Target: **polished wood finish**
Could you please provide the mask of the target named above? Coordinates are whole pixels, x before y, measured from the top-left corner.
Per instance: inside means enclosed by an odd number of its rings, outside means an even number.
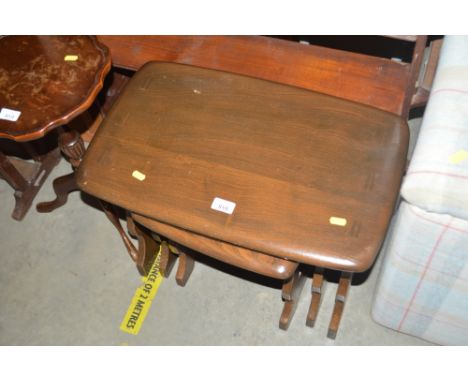
[[[93,37],[81,36],[0,36],[0,108],[12,109],[21,113],[16,121],[0,119],[0,137],[22,142],[39,139],[51,130],[67,123],[89,107],[103,85],[104,77],[110,69],[111,64],[108,50]],[[12,217],[18,220],[22,219],[31,205],[34,198],[47,176],[60,159],[58,151],[54,150],[48,154],[36,155],[33,145],[24,146],[36,163],[23,162],[20,166],[13,166],[9,161],[19,162],[2,154],[0,174],[15,188],[16,205]],[[40,209],[44,211],[50,211],[66,202],[68,192],[77,188],[73,175],[60,178],[53,183],[58,198],[52,203],[41,204]],[[60,146],[66,155],[67,147],[61,142]],[[68,56],[74,56],[72,61],[64,60]],[[66,142],[67,136],[61,140]],[[76,145],[72,148],[80,148]]]
[[[95,37],[81,36],[4,36],[0,40],[0,106],[22,112],[17,122],[0,120],[0,138],[2,137],[18,141],[27,141],[40,138],[53,128],[63,125],[88,108],[102,87],[104,77],[110,69],[111,63],[107,48],[98,42]],[[65,61],[67,55],[77,55],[77,61]]]
[[[105,97],[100,109],[103,114],[107,115],[116,101],[119,97],[121,93],[130,79],[130,73],[121,73],[114,69],[111,74],[112,78],[111,83],[108,89],[107,89]]]
[[[302,272],[298,269],[294,274],[294,275],[287,283],[283,284],[282,296],[284,301],[284,306],[280,317],[279,324],[279,328],[283,330],[287,330],[291,322],[297,307],[301,292],[305,283],[306,279]]]
[[[16,220],[22,220],[28,211],[41,187],[54,167],[58,164],[61,158],[60,152],[57,148],[41,157],[36,159],[33,164],[24,160],[6,156],[0,151],[0,177],[6,180],[14,190],[15,206],[11,216]],[[37,156],[34,153],[32,155]]]
[[[345,271],[361,272],[372,265],[386,231],[393,209],[405,164],[408,136],[408,126],[401,118],[376,109],[317,93],[233,74],[176,64],[150,63],[136,73],[96,135],[78,172],[78,182],[81,189],[124,208],[180,228],[252,250],[297,262]],[[211,209],[210,205],[216,196],[236,203],[236,209],[231,216]],[[346,226],[329,224],[332,217],[346,218]],[[131,176],[135,169],[146,175],[144,182]]]
[[[54,179],[53,183],[53,187],[56,197],[53,201],[37,203],[36,210],[41,213],[48,213],[62,206],[67,202],[69,193],[79,189],[76,182],[75,172]],[[79,166],[85,152],[85,148],[84,143],[79,133],[74,130],[66,131],[60,128],[59,137],[59,147],[63,154],[68,157],[74,170]]]
[[[116,212],[110,206],[103,203],[104,209],[107,216],[117,229],[125,245],[130,256],[135,263],[140,274],[143,275],[147,275],[161,246],[160,269],[160,274],[165,275],[168,252],[169,252],[167,246],[156,242],[149,232],[145,229],[138,226],[131,221],[132,233],[138,240],[138,250],[134,247],[132,242],[125,233],[121,225]]]
[[[411,105],[411,101],[413,96],[417,90],[417,80],[420,73],[421,64],[423,59],[427,40],[427,36],[418,36],[415,42],[415,46],[413,51],[412,64],[410,68],[410,72],[409,77],[407,83],[407,89],[405,93],[405,98],[403,103],[403,107],[402,116],[408,116]]]
[[[297,307],[298,300],[306,279],[304,275],[298,270],[298,264],[235,246],[195,234],[136,214],[132,214],[130,226],[135,226],[133,221],[137,222],[147,228],[174,241],[172,245],[168,246],[179,258],[176,280],[178,285],[185,286],[194,267],[195,262],[193,257],[176,243],[180,243],[189,248],[197,250],[206,255],[224,262],[253,272],[284,281],[282,288],[282,297],[284,304],[279,323],[280,329],[287,330]],[[134,233],[134,227],[129,230]]]
[[[423,78],[421,82],[421,87],[427,90],[431,90],[432,86],[440,55],[441,48],[443,43],[443,38],[431,41],[429,53],[427,59]]]
[[[153,235],[147,228],[135,223],[134,219],[130,216],[127,216],[127,228],[130,234],[138,240],[138,249],[136,250],[132,243],[129,247],[126,242],[131,242],[130,239],[121,228],[119,220],[119,228],[117,228],[127,248],[129,255],[136,264],[138,271],[143,275],[147,275],[161,246],[161,252],[159,266],[159,271],[162,276],[168,278],[176,260],[176,257],[167,242],[163,241],[157,235]],[[112,223],[114,215],[118,219],[117,214],[113,214],[113,216],[109,217]]]
[[[103,95],[102,100],[100,96],[91,107],[91,108],[69,123],[68,126],[81,132],[82,139],[88,143],[92,140],[100,125],[130,78],[129,76],[118,72],[114,68],[106,79],[106,84],[101,93]],[[103,101],[99,104],[98,100]]]
[[[342,272],[339,282],[336,294],[334,307],[331,320],[329,325],[327,337],[331,339],[335,339],[337,334],[343,313],[346,300],[349,289],[350,288],[353,274],[349,272]]]
[[[311,301],[308,312],[306,321],[306,325],[310,327],[314,327],[320,306],[324,279],[324,272],[323,268],[317,267],[314,272],[311,291],[312,293]]]
[[[192,257],[184,251],[185,252],[179,252],[179,262],[177,271],[176,276],[176,281],[178,285],[184,287],[186,284],[194,268],[195,262],[193,257]]]
[[[175,242],[216,259],[237,267],[266,276],[282,280],[286,280],[292,277],[297,268],[298,264],[293,262],[282,259],[233,245],[229,243],[217,240],[185,230],[136,214],[132,214],[133,219],[150,230],[159,234]]]
[[[413,95],[411,101],[411,107],[416,107],[425,105],[428,101],[434,78],[440,54],[440,50],[444,39],[438,39],[431,42],[427,56],[424,61],[424,65],[422,65],[423,70],[418,80],[416,91]]]
[[[171,244],[164,241],[156,234],[153,235],[157,238],[155,239],[162,246],[160,266],[160,271],[163,276],[168,278],[175,263],[177,258],[179,259],[176,277],[176,281],[178,285],[184,287],[186,284],[193,270],[195,260],[185,250],[181,249],[181,246],[175,243]],[[129,217],[128,220],[134,228],[132,228],[132,232],[135,232],[137,226],[134,222],[133,217]],[[141,247],[139,247],[139,251],[141,251]]]
[[[177,259],[177,257],[171,248],[167,243],[161,241],[161,245],[163,245],[163,250],[161,254],[161,263],[160,270],[161,274],[165,277],[169,277],[170,274],[175,263]]]
[[[124,244],[131,259],[136,263],[137,267],[141,274],[145,274],[145,269],[144,265],[148,263],[148,256],[150,256],[152,252],[148,253],[146,249],[146,240],[148,239],[147,235],[143,236],[135,227],[133,233],[133,234],[139,238],[139,243],[142,250],[140,251],[137,250],[130,239],[126,234],[120,222],[118,213],[113,205],[100,200],[101,206],[107,217],[117,230]]]
[[[138,239],[138,255],[135,257],[131,256],[135,262],[140,273],[146,275],[150,269],[156,254],[157,250],[161,245],[160,265],[159,267],[161,275],[166,278],[169,277],[178,256],[180,258],[176,277],[177,283],[184,287],[193,269],[193,259],[177,248],[169,244],[160,238],[159,235],[149,232],[148,229],[140,224],[136,224],[133,216],[127,216],[127,227],[130,234]],[[132,251],[127,248],[128,252]]]
[[[136,70],[151,60],[182,63],[255,77],[317,91],[322,94],[300,93],[299,89],[258,84],[251,79],[238,80],[225,73],[206,75],[200,73],[185,75],[178,71],[154,72],[146,77],[141,72],[119,99],[96,139],[93,158],[84,163],[80,185],[93,194],[115,201],[139,215],[146,227],[177,242],[226,262],[236,251],[251,251],[237,265],[242,267],[263,274],[274,258],[292,266],[294,276],[284,279],[282,294],[285,304],[280,322],[282,329],[289,325],[304,280],[297,266],[299,262],[347,271],[340,283],[329,335],[336,336],[352,271],[363,270],[371,265],[387,226],[403,170],[407,143],[407,125],[402,120],[376,110],[326,97],[325,93],[406,117],[414,94],[425,41],[425,36],[389,36],[415,43],[412,62],[406,63],[264,37],[182,36],[99,36],[111,49],[116,66]],[[307,325],[313,326],[319,308],[323,282],[323,271],[316,266]],[[236,209],[231,216],[208,210],[213,196],[235,201]],[[330,217],[346,217],[345,226],[330,226]],[[133,169],[146,175],[142,182],[131,178]],[[101,177],[103,184],[97,191],[97,183],[88,181]],[[105,141],[111,142],[115,149],[105,149]],[[225,252],[222,248],[237,249]]]
[[[99,126],[102,122],[105,116],[101,108],[96,101],[90,108],[67,124],[68,128],[75,130],[79,132],[84,142],[89,143],[94,136]]]
[[[0,151],[0,174],[10,185],[13,189],[20,191],[27,187],[28,183],[11,161]]]
[[[413,66],[409,63],[391,61],[387,59],[348,52],[261,36],[99,36],[98,38],[111,50],[114,66],[137,70],[150,61],[163,61],[180,63],[227,71],[295,86],[346,99],[371,106],[400,115],[407,109],[405,101]]]

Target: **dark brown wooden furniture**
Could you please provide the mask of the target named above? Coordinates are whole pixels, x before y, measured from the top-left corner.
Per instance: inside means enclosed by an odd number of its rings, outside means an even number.
[[[201,239],[261,254],[271,260],[261,261],[263,270],[276,258],[288,261],[292,271],[300,263],[343,271],[329,335],[336,334],[352,272],[363,272],[372,265],[388,226],[405,166],[408,137],[407,124],[402,118],[387,111],[388,105],[379,109],[319,93],[225,72],[167,63],[149,63],[139,70],[128,84],[95,136],[78,171],[78,184],[82,190],[134,213],[135,221],[193,249]],[[222,257],[223,261],[248,269],[249,261],[236,264],[228,250],[209,253],[211,244],[205,243],[203,253]],[[321,277],[319,273],[314,279],[313,297],[308,322],[313,324],[320,291]],[[215,197],[236,203],[231,215],[211,208]],[[133,257],[142,266],[144,253]],[[301,284],[299,276],[293,284]],[[394,110],[404,111],[401,105]]]
[[[293,317],[305,280],[299,268],[298,263],[275,257],[200,235],[134,213],[126,219],[129,223],[129,231],[139,239],[139,256],[136,264],[143,270],[149,269],[155,252],[155,241],[163,245],[162,258],[160,264],[164,276],[168,277],[177,256],[179,261],[176,277],[177,284],[184,287],[192,271],[195,263],[192,251],[193,250],[234,266],[268,277],[282,281],[282,297],[284,305],[279,324],[282,329],[287,329]],[[158,233],[155,240],[146,230]],[[167,242],[159,236],[163,236]]]
[[[311,45],[304,45],[289,41],[257,36],[99,36],[100,40],[110,47],[115,68],[137,70],[148,61],[169,61],[228,71],[296,86],[354,101],[396,114],[406,119],[410,107],[425,104],[437,56],[435,40],[428,59],[423,56],[426,44],[426,36],[389,36],[396,40],[402,40],[402,44],[415,44],[410,61],[391,60]],[[227,243],[205,237],[138,214],[132,214],[133,218],[142,224],[165,233],[174,245],[173,239],[191,248],[197,248],[204,253],[234,265],[249,269],[251,256],[245,256],[243,264],[230,255],[234,252],[225,250]],[[119,231],[132,258],[143,272],[146,256],[154,246],[154,241],[142,226],[137,230],[132,218],[128,219],[129,230],[139,238],[139,252],[133,245],[126,235],[111,207],[105,203],[105,211]],[[344,271],[340,280],[333,314],[328,335],[333,338],[337,331],[351,279],[352,272]],[[313,327],[319,306],[323,280],[323,268],[316,266],[313,278],[311,303],[306,323]],[[177,277],[188,277],[193,263],[187,260],[191,257],[171,244],[170,248],[179,253],[179,267]],[[256,256],[263,261],[256,263],[264,272],[272,260]],[[172,264],[174,259],[166,247],[164,267]],[[290,279],[288,283],[290,290],[300,290],[300,283]],[[283,312],[280,327],[287,328],[287,316]],[[371,177],[366,185],[370,188],[376,179]],[[291,267],[297,267],[297,263],[287,260]],[[219,248],[223,244],[223,250],[214,251],[212,247]],[[420,70],[422,61],[427,70]]]
[[[84,147],[78,133],[60,128],[89,107],[102,87],[103,80],[111,65],[108,50],[93,37],[81,36],[5,36],[0,39],[0,107],[3,111],[0,117],[0,137],[19,142],[28,142],[25,146],[35,163],[9,157],[0,151],[0,174],[15,190],[16,203],[12,217],[20,221],[28,210],[35,196],[49,173],[60,159],[60,151],[57,149],[45,154],[37,152],[34,142],[56,128],[59,132],[60,148],[71,160],[75,166],[79,160],[78,154],[83,152]],[[54,189],[65,191],[71,183],[72,175],[54,181]],[[45,210],[50,210],[51,205],[45,205]],[[61,200],[67,200],[62,195]]]

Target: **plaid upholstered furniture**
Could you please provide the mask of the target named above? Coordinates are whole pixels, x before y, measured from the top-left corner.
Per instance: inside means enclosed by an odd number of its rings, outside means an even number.
[[[373,316],[376,321],[393,329],[440,344],[468,344],[468,37],[447,36],[444,41],[434,84],[424,117],[416,148],[403,184],[401,194],[403,198],[387,248],[373,307]]]

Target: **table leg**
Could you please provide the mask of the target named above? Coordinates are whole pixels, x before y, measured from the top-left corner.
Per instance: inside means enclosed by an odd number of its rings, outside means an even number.
[[[323,268],[319,268],[317,267],[314,272],[312,283],[312,294],[311,301],[309,309],[307,316],[306,325],[310,327],[314,327],[316,319],[320,305],[322,295],[323,281],[324,281]]]
[[[27,187],[28,183],[25,179],[11,162],[7,156],[5,156],[0,150],[0,176],[6,180],[15,191],[23,192]]]
[[[349,272],[342,272],[339,282],[335,300],[335,303],[333,311],[331,320],[329,325],[327,337],[331,339],[335,339],[338,331],[346,300],[347,294],[351,284],[353,274]]]
[[[185,286],[194,268],[195,261],[193,257],[184,252],[179,251],[179,261],[177,270],[176,275],[176,283],[180,286]]]
[[[151,234],[147,229],[137,225],[131,220],[130,225],[127,223],[128,226],[131,226],[131,233],[137,237],[138,241],[138,254],[137,267],[141,274],[146,275],[149,270],[160,247],[161,247],[161,253],[159,265],[159,270],[161,275],[166,278],[169,277],[171,271],[176,260],[176,256],[169,248],[168,244],[164,241],[159,242],[155,240]]]
[[[175,248],[170,245],[165,241],[161,241],[162,248],[161,252],[160,265],[160,270],[162,277],[168,278],[177,259],[176,253],[179,253],[174,251]]]
[[[179,260],[176,275],[176,281],[179,286],[185,286],[194,268],[195,261],[193,257],[186,252],[186,250],[182,250],[176,243],[172,242],[167,243],[163,241],[160,243],[163,247],[161,255],[160,266],[161,273],[165,278],[169,277],[171,271],[178,257]],[[133,222],[134,228],[136,226]]]
[[[38,203],[36,207],[37,211],[41,213],[45,213],[50,212],[64,205],[68,198],[70,192],[79,190],[76,180],[75,170],[80,164],[85,153],[85,149],[84,142],[79,133],[75,130],[70,130],[66,131],[62,129],[58,129],[59,134],[59,146],[61,151],[68,157],[73,168],[73,172],[64,176],[54,179],[53,186],[56,197],[53,201]],[[120,235],[129,254],[132,259],[136,264],[138,269],[141,274],[145,274],[145,269],[146,249],[142,249],[143,257],[134,246],[129,237],[127,236],[120,223],[118,215],[113,206],[100,200],[103,209],[107,217],[115,227]],[[144,245],[150,243],[143,240]]]
[[[41,213],[45,213],[50,212],[64,205],[68,199],[68,195],[70,192],[79,190],[75,177],[75,173],[74,172],[55,179],[53,183],[54,191],[56,195],[56,199],[52,201],[38,203],[36,207],[37,211]],[[85,152],[84,143],[79,133],[75,130],[67,131],[60,130],[59,143],[60,150],[70,159],[73,169],[77,168]]]
[[[16,220],[22,220],[29,209],[36,195],[49,174],[52,170],[59,162],[61,158],[60,151],[56,149],[50,152],[33,163],[28,162],[24,160],[8,157],[0,151],[0,177],[5,179],[15,191],[15,207],[11,216]],[[33,156],[37,159],[40,157]]]
[[[279,325],[280,329],[287,330],[291,322],[297,306],[299,298],[306,280],[306,277],[297,269],[295,273],[290,280],[283,284],[282,295],[283,299],[285,300],[283,310],[280,318]]]
[[[133,244],[130,239],[125,232],[120,222],[118,214],[116,211],[114,206],[103,201],[99,200],[104,212],[107,217],[117,230],[122,239],[127,250],[129,254],[132,259],[137,265],[138,270],[142,275],[145,274],[144,267],[147,250],[146,252],[147,245],[146,240],[150,239],[146,237],[142,237],[143,233],[134,226],[133,227],[135,234],[139,240],[139,244],[142,246],[142,250],[138,251]]]

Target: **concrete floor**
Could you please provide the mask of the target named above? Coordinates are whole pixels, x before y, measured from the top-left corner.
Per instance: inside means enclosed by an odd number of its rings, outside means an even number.
[[[327,339],[326,335],[336,289],[336,282],[328,281],[315,329],[304,326],[310,298],[310,280],[308,280],[294,318],[288,331],[278,329],[278,321],[282,308],[279,286],[265,284],[262,280],[240,273],[233,268],[219,267],[215,264],[197,263],[185,289],[176,285],[173,272],[170,278],[163,281],[141,330],[137,337],[120,331],[119,326],[141,279],[113,227],[102,212],[83,201],[80,193],[73,193],[65,206],[49,214],[38,214],[33,207],[21,223],[9,218],[14,205],[13,193],[7,183],[0,180],[0,255],[3,263],[0,269],[0,345],[429,345],[424,341],[383,327],[372,320],[370,313],[374,289],[381,262],[381,256],[367,279],[351,288],[340,330],[335,341]],[[36,202],[52,199],[53,195],[51,182],[55,177],[69,172],[70,165],[63,160],[46,182],[37,197]]]

